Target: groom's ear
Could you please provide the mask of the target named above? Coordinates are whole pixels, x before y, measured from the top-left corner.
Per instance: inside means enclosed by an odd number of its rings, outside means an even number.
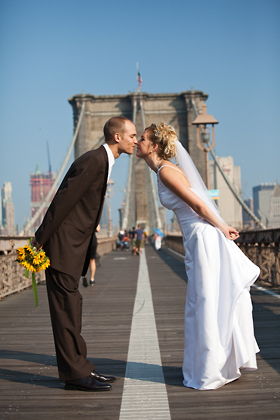
[[[119,133],[115,133],[114,135],[114,139],[116,143],[119,143],[120,141],[120,134]]]

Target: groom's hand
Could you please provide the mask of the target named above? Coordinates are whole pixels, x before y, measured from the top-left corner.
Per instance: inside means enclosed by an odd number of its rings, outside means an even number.
[[[42,249],[42,247],[37,241],[35,237],[34,237],[31,242],[31,246],[34,247],[36,247],[38,251]]]

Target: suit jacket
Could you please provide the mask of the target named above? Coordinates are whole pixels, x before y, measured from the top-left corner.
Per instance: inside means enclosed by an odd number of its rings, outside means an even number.
[[[108,157],[105,149],[102,145],[100,148],[87,152],[74,161],[64,178],[47,212],[41,225],[35,233],[36,240],[43,246],[46,253],[50,259],[51,267],[64,273],[77,277],[85,274],[87,270],[89,262],[91,240],[96,228],[99,223],[106,191],[108,171]]]

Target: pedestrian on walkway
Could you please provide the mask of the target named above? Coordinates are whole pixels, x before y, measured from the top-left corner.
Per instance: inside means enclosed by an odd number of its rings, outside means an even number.
[[[123,243],[124,231],[122,230],[120,230],[118,235],[119,245],[122,251],[123,247]]]
[[[148,231],[146,227],[144,230],[144,232],[145,244],[148,244]]]
[[[128,230],[125,230],[123,240],[123,249],[128,250],[129,250],[129,235],[127,231]]]
[[[140,225],[138,225],[138,228],[136,230],[136,251],[137,255],[140,255],[142,250],[143,247],[144,249],[144,234],[142,229]]]
[[[241,377],[240,369],[257,370],[256,354],[259,350],[255,340],[252,315],[252,306],[249,289],[259,275],[260,270],[243,253],[233,241],[239,237],[237,230],[224,222],[213,202],[209,197],[208,192],[196,168],[187,152],[179,141],[173,127],[162,122],[146,128],[139,141],[137,149],[137,156],[145,160],[149,167],[158,175],[158,191],[161,204],[175,213],[182,233],[185,252],[185,264],[188,281],[185,315],[185,343],[183,369],[184,386],[201,390],[216,389]],[[170,161],[173,156],[177,156],[180,168]]]
[[[133,255],[136,255],[136,228],[135,229],[134,225],[131,231],[129,231],[130,242],[131,246],[131,253],[132,251]]]
[[[161,249],[161,244],[162,240],[161,236],[157,233],[155,233],[154,236],[154,240],[155,248],[157,251]]]
[[[87,391],[102,391],[111,390],[111,385],[107,382],[114,382],[115,377],[102,375],[97,372],[93,363],[87,357],[87,346],[81,335],[82,305],[82,297],[78,289],[80,277],[86,274],[89,264],[91,239],[100,220],[107,185],[114,162],[122,153],[131,155],[137,142],[135,125],[125,117],[113,117],[105,124],[104,129],[105,144],[94,150],[89,151],[77,158],[68,171],[61,184],[47,212],[41,225],[36,232],[31,244],[39,249],[43,246],[46,253],[50,258],[51,266],[46,271],[46,280],[52,325],[55,343],[57,363],[60,381],[65,381],[65,389],[71,389]]]

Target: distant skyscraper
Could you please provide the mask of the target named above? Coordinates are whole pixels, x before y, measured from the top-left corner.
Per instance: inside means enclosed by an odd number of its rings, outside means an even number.
[[[269,226],[270,211],[270,207],[271,199],[275,186],[275,184],[273,183],[262,183],[261,185],[253,187],[254,214],[259,218],[260,218],[262,223],[267,227]]]
[[[17,233],[15,224],[14,205],[12,201],[12,186],[11,182],[5,182],[1,190],[1,213],[0,227],[2,235],[7,235],[11,236]]]
[[[30,177],[31,193],[31,219],[35,215],[41,205],[41,203],[47,196],[56,178],[56,174],[52,172],[41,173],[38,164],[34,174],[31,173]],[[36,229],[41,223],[46,212],[48,207],[46,207],[41,215],[33,226],[31,231],[35,231]]]
[[[280,226],[280,187],[277,180],[277,182],[276,183],[270,199],[270,205],[269,220],[268,227],[271,228],[279,228]]]
[[[219,194],[219,198],[216,202],[222,217],[228,224],[240,230],[243,228],[242,207],[230,190],[214,161],[209,161],[209,182],[211,190],[218,190]],[[231,184],[239,195],[241,195],[241,174],[239,166],[234,166],[234,159],[230,156],[228,157],[216,157],[220,165]]]

